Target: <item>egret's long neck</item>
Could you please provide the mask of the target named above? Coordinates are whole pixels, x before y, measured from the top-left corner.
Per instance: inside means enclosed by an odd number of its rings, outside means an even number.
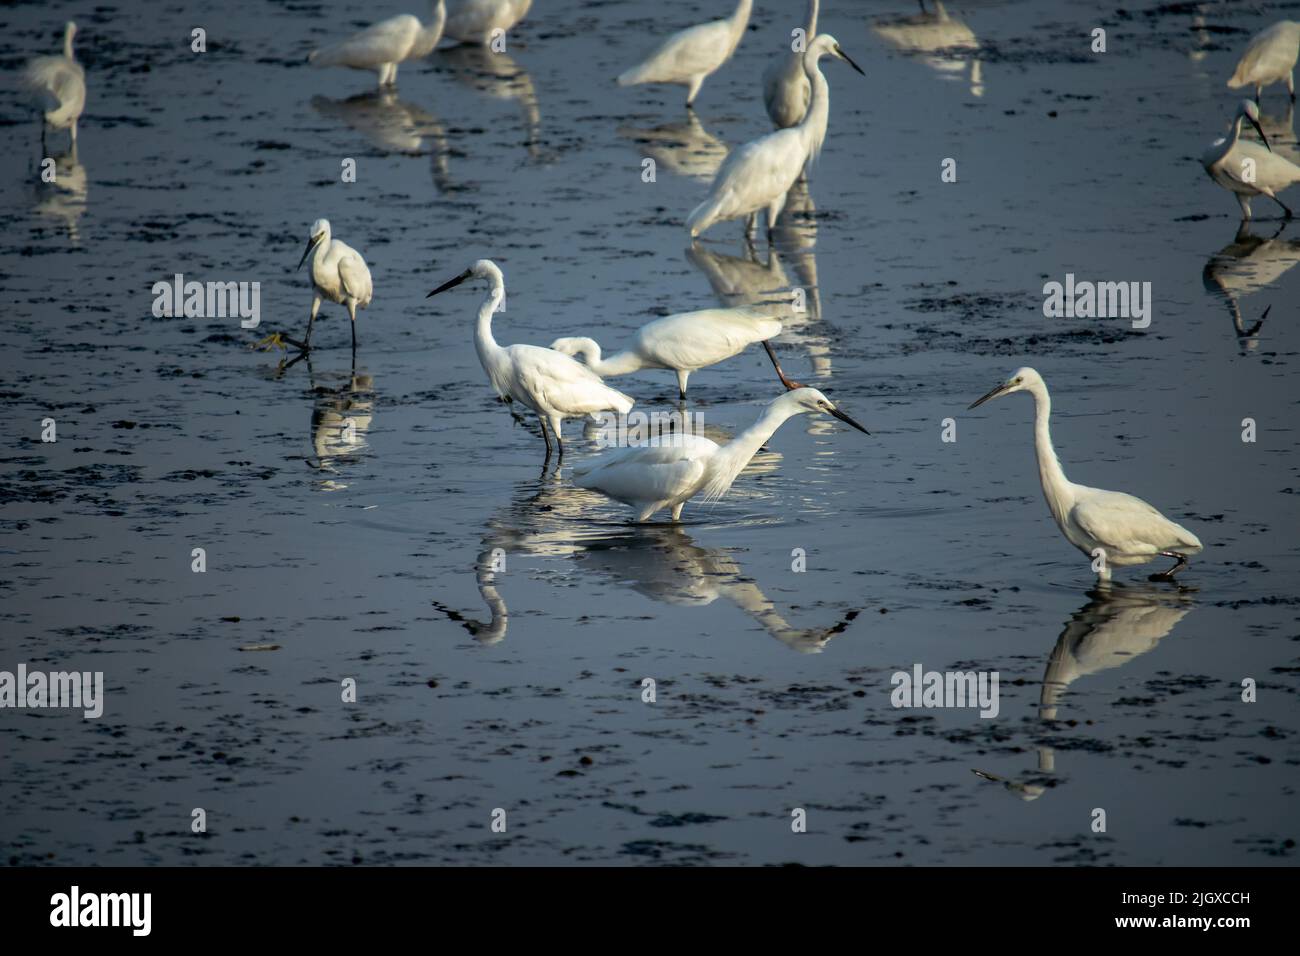
[[[810,42],[815,37],[819,10],[819,0],[809,0],[806,33],[806,41]]]
[[[591,340],[589,346],[584,351],[587,365],[599,376],[615,376],[635,372],[647,366],[641,357],[632,351],[622,351],[602,359],[600,346]]]
[[[73,59],[73,41],[74,31],[71,29],[67,29],[64,36],[63,55],[69,59]]]
[[[823,144],[827,129],[829,112],[829,86],[818,65],[820,54],[812,56],[805,54],[804,61],[804,68],[811,85],[811,96],[808,109],[803,119],[797,128],[805,144],[807,162],[815,161]]]
[[[753,424],[736,435],[713,456],[710,463],[711,483],[724,479],[727,485],[739,474],[763,445],[778,429],[788,419],[800,413],[800,409],[778,400],[767,407]]]
[[[426,23],[421,23],[421,30],[416,45],[416,55],[425,56],[432,52],[442,35],[446,18],[445,0],[434,0],[431,6],[430,20]]]
[[[491,322],[493,314],[499,307],[504,297],[504,285],[501,279],[494,277],[492,287],[479,308],[475,334],[475,345],[481,362],[486,367],[493,358],[502,351],[493,336]]]
[[[729,21],[731,25],[729,42],[728,57],[734,52],[747,26],[752,8],[752,0],[741,0]]]
[[[1066,477],[1052,445],[1049,424],[1051,409],[1051,399],[1045,385],[1039,382],[1030,389],[1035,402],[1035,448],[1041,483],[1049,508],[1059,523],[1073,506],[1073,493],[1071,484]]]
[[[1243,120],[1243,116],[1239,114],[1229,126],[1227,142],[1225,145],[1225,154],[1235,146],[1240,137]]]

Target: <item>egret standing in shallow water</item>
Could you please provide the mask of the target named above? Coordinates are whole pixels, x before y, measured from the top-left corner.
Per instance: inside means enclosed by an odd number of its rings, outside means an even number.
[[[1300,22],[1283,20],[1261,32],[1252,39],[1227,84],[1228,88],[1255,87],[1255,103],[1259,103],[1263,87],[1285,80],[1292,103],[1296,100],[1293,72],[1300,50]]]
[[[778,129],[788,128],[796,125],[804,118],[811,96],[811,85],[804,69],[802,52],[788,52],[772,62],[763,74],[764,102],[769,117]],[[803,50],[815,39],[820,0],[809,0]]]
[[[45,128],[70,130],[71,143],[76,144],[78,120],[84,109],[86,93],[84,68],[75,60],[73,53],[73,41],[77,28],[74,22],[68,21],[65,25],[62,55],[38,57],[30,61],[23,70],[22,83],[32,95],[35,105],[43,113],[42,140],[44,144]]]
[[[356,349],[356,309],[367,307],[372,300],[373,286],[370,271],[362,256],[353,248],[338,240],[332,240],[330,222],[320,218],[311,226],[309,242],[297,267],[300,270],[304,262],[311,258],[309,270],[313,288],[313,300],[306,334],[301,344],[276,332],[257,343],[263,347],[282,346],[285,341],[305,352],[309,350],[312,327],[322,302],[327,299],[347,308],[351,321],[353,353]]]
[[[706,198],[688,217],[687,225],[691,238],[695,237],[716,222],[750,216],[749,232],[753,230],[759,210],[767,208],[769,238],[785,202],[786,195],[806,166],[817,158],[826,134],[829,111],[829,87],[817,64],[821,57],[828,55],[844,60],[860,74],[866,75],[843,51],[834,36],[822,34],[815,38],[803,55],[803,66],[812,88],[810,103],[803,119],[796,126],[769,133],[734,150],[722,164]]]
[[[1161,555],[1175,559],[1177,563],[1167,571],[1149,576],[1151,580],[1169,580],[1187,565],[1187,555],[1202,550],[1202,544],[1193,533],[1166,518],[1145,501],[1125,493],[1103,490],[1072,483],[1066,477],[1052,445],[1049,424],[1051,401],[1045,382],[1033,368],[1022,367],[1007,380],[973,403],[971,410],[996,397],[1027,390],[1035,400],[1035,446],[1041,483],[1049,509],[1058,527],[1070,543],[1089,556],[1100,559],[1098,574],[1099,580],[1110,581],[1112,566],[1128,566],[1146,563]]]
[[[648,445],[619,448],[574,468],[574,484],[592,490],[637,509],[637,521],[644,522],[659,509],[670,508],[673,522],[679,520],[685,501],[702,494],[707,501],[721,498],[756,453],[787,419],[803,413],[827,413],[869,435],[868,431],[835,406],[823,393],[811,387],[798,387],[783,394],[767,406],[755,423],[721,446],[707,438],[679,431],[659,438]]]
[[[632,398],[604,384],[596,373],[569,356],[551,349],[525,344],[502,347],[493,339],[491,317],[503,303],[505,294],[503,274],[494,261],[483,259],[429,293],[426,298],[446,291],[473,277],[486,278],[491,286],[479,309],[475,334],[476,351],[490,382],[500,398],[508,402],[516,400],[538,414],[548,461],[552,448],[547,425],[554,431],[561,461],[564,455],[561,431],[563,419],[611,410],[626,415],[635,404]]]
[[[688,379],[693,371],[719,363],[739,353],[752,344],[781,334],[782,323],[761,309],[743,307],[700,310],[672,315],[652,321],[639,329],[630,348],[605,358],[598,343],[589,337],[569,337],[557,339],[550,347],[568,355],[581,355],[590,369],[602,377],[622,375],[644,369],[670,369],[676,372],[680,398],[685,399]]]
[[[413,15],[405,14],[392,17],[375,24],[348,39],[310,53],[308,59],[314,67],[339,66],[377,72],[379,87],[395,87],[398,67],[401,62],[425,57],[434,49],[442,36],[446,17],[445,0],[435,0],[429,24],[423,24]]]
[[[485,45],[493,42],[495,30],[502,31],[498,36],[503,36],[526,15],[531,6],[532,0],[461,0],[453,8],[447,20],[445,31],[446,36],[461,43]]]
[[[1225,138],[1217,139],[1202,156],[1201,161],[1209,176],[1218,184],[1234,193],[1242,210],[1243,221],[1251,219],[1250,197],[1263,194],[1278,203],[1289,220],[1293,212],[1277,197],[1277,193],[1300,181],[1300,167],[1273,152],[1261,127],[1258,106],[1250,100],[1243,100]],[[1243,119],[1249,121],[1263,139],[1263,146],[1240,138]]]
[[[616,79],[620,86],[643,84],[663,84],[682,85],[688,88],[686,106],[690,109],[705,79],[719,68],[732,56],[746,29],[752,8],[752,0],[740,0],[731,17],[694,26],[674,34],[640,64],[626,71]]]

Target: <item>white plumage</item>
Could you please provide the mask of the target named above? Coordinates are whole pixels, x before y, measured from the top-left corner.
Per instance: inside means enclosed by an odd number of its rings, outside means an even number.
[[[802,386],[786,392],[767,406],[755,423],[721,446],[706,437],[677,432],[654,439],[650,444],[616,449],[574,468],[574,484],[592,490],[637,509],[637,521],[644,521],[661,509],[670,508],[673,522],[679,520],[685,502],[698,494],[711,501],[724,495],[752,457],[787,419],[805,413],[828,413],[862,431],[867,431],[831,403],[819,390]]]
[[[752,6],[752,0],[740,0],[732,16],[687,28],[671,36],[654,52],[638,65],[627,70],[616,79],[620,86],[643,84],[663,84],[682,85],[688,88],[686,106],[691,107],[705,79],[723,65],[733,54],[747,26]]]
[[[495,31],[500,30],[503,36],[526,15],[532,5],[532,0],[462,0],[454,5],[448,16],[444,35],[461,43],[486,45],[491,42]]]
[[[313,324],[323,300],[341,304],[347,309],[351,320],[352,348],[356,349],[356,310],[370,305],[373,291],[372,278],[366,262],[359,252],[341,241],[332,239],[330,223],[323,218],[312,224],[309,242],[299,266],[310,257],[309,271],[314,293],[309,322],[302,346],[304,350],[310,347],[310,337]]]
[[[45,127],[58,130],[68,128],[73,144],[77,138],[77,122],[84,109],[86,94],[84,69],[74,58],[73,41],[77,28],[75,22],[69,21],[65,25],[62,55],[39,57],[28,62],[22,74],[22,84],[31,95],[33,104],[43,113],[42,135]]]
[[[1258,106],[1250,100],[1243,100],[1226,136],[1217,140],[1203,154],[1201,161],[1207,173],[1215,182],[1235,195],[1241,208],[1243,220],[1251,219],[1250,197],[1263,194],[1278,203],[1288,219],[1292,214],[1288,206],[1278,198],[1277,193],[1300,181],[1300,167],[1273,152],[1261,127]],[[1259,133],[1264,145],[1240,139],[1243,119],[1249,121]]]
[[[1104,552],[1098,571],[1100,580],[1110,580],[1112,566],[1128,566],[1146,563],[1160,555],[1176,558],[1177,563],[1173,568],[1151,578],[1168,580],[1186,565],[1186,555],[1202,550],[1201,542],[1193,533],[1166,518],[1148,503],[1129,494],[1093,488],[1073,483],[1066,478],[1052,445],[1049,425],[1051,401],[1045,382],[1033,368],[1020,368],[1006,381],[969,406],[973,409],[995,397],[1027,390],[1035,400],[1035,446],[1042,488],[1053,518],[1068,541],[1091,558],[1098,548]]]
[[[677,314],[655,320],[641,327],[628,349],[603,359],[600,344],[588,337],[565,337],[552,342],[551,348],[569,355],[580,355],[594,372],[603,377],[617,376],[648,368],[675,370],[681,397],[685,399],[689,375],[698,369],[717,364],[739,353],[752,344],[777,336],[782,330],[781,322],[761,309],[742,308],[709,309]]]
[[[1258,104],[1263,88],[1277,82],[1285,81],[1291,100],[1295,100],[1293,72],[1300,49],[1300,22],[1283,20],[1261,32],[1252,39],[1227,84],[1228,88],[1254,87],[1255,99]]]
[[[763,89],[765,108],[774,125],[779,129],[792,127],[799,123],[806,113],[811,96],[811,86],[804,69],[802,52],[791,52],[782,55],[770,64],[763,74]],[[820,0],[809,0],[804,37],[804,49],[815,39]]]
[[[555,435],[563,459],[562,424],[564,419],[610,410],[626,415],[635,404],[632,398],[604,384],[598,375],[571,357],[551,349],[524,344],[502,347],[496,342],[491,329],[491,317],[503,303],[505,294],[503,274],[494,262],[484,259],[429,293],[430,297],[454,287],[472,277],[486,278],[490,284],[489,291],[479,309],[475,335],[476,350],[482,366],[498,396],[507,401],[517,401],[538,414],[549,459],[551,446],[548,424]]]
[[[308,59],[314,67],[340,66],[355,69],[377,71],[379,87],[396,85],[398,64],[427,56],[436,46],[442,36],[446,17],[445,0],[435,0],[429,24],[423,24],[413,15],[403,14],[380,21],[348,39],[310,53]]]
[[[806,165],[816,160],[826,133],[829,111],[829,87],[818,66],[821,56],[828,55],[844,60],[860,73],[861,69],[843,52],[835,38],[827,33],[815,38],[803,55],[804,69],[812,88],[810,103],[802,121],[793,127],[769,133],[734,150],[722,164],[705,200],[691,212],[686,223],[692,239],[717,222],[753,215],[749,225],[752,230],[758,211],[766,207],[770,234],[785,203],[786,195]]]

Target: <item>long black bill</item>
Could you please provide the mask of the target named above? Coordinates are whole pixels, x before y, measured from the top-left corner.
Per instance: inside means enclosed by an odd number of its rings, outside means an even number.
[[[1002,393],[1006,390],[1007,385],[1004,383],[995,387],[986,394],[971,404],[967,410],[973,409],[981,405]]]
[[[842,411],[837,408],[830,410],[830,414],[834,417],[867,435],[871,434],[868,430]]]
[[[322,236],[317,236],[310,239],[300,261],[295,270],[296,271],[300,270],[307,257],[315,247],[321,240]]]
[[[460,284],[472,276],[472,269],[466,269],[464,272],[446,282],[426,295],[426,298],[439,294]]]
[[[838,52],[849,65],[861,75],[866,76],[865,72],[841,49]]]
[[[768,341],[764,340],[762,343],[782,383],[788,390],[792,390],[804,387],[802,384],[788,378],[783,371],[775,354]]]
[[[1258,133],[1265,146],[1272,152],[1271,146],[1260,124],[1250,117],[1246,117]]]

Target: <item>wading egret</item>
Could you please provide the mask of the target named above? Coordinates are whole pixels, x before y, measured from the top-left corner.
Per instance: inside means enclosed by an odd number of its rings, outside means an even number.
[[[538,414],[548,460],[552,449],[547,424],[555,435],[561,461],[563,457],[561,427],[564,419],[612,410],[625,416],[635,404],[632,398],[604,384],[597,374],[571,357],[555,350],[527,344],[518,344],[502,347],[494,339],[491,326],[492,315],[502,305],[505,294],[503,274],[494,261],[483,259],[429,293],[426,298],[447,291],[472,277],[485,278],[490,282],[489,292],[479,308],[475,333],[475,346],[481,364],[498,396],[507,402],[517,401]]]
[[[782,323],[762,310],[751,308],[722,308],[702,310],[672,315],[652,321],[639,329],[630,348],[603,359],[600,344],[588,337],[569,337],[557,339],[550,347],[567,355],[581,355],[590,369],[602,377],[618,376],[644,369],[667,369],[676,371],[680,398],[686,397],[688,379],[693,371],[719,363],[741,352],[751,344],[774,337],[781,333]]]
[[[786,199],[786,195],[807,165],[816,159],[826,135],[829,111],[829,87],[817,63],[823,55],[830,55],[844,60],[860,74],[866,75],[842,50],[833,35],[821,34],[815,38],[803,55],[803,67],[813,90],[805,117],[796,126],[767,134],[734,150],[722,164],[705,200],[692,211],[686,223],[692,239],[717,222],[751,215],[748,232],[753,230],[759,209],[767,208],[769,237]]]
[[[616,79],[620,86],[643,84],[663,84],[682,85],[688,88],[686,107],[691,107],[705,79],[719,68],[732,56],[747,26],[752,7],[752,0],[740,0],[731,17],[690,27],[671,36],[653,53],[638,65],[627,70]]]
[[[1052,445],[1049,422],[1051,401],[1045,382],[1034,369],[1023,367],[970,406],[972,410],[995,397],[1027,390],[1035,401],[1035,446],[1041,484],[1052,516],[1067,540],[1085,554],[1100,559],[1096,565],[1100,581],[1110,581],[1112,567],[1143,564],[1161,555],[1175,559],[1177,563],[1167,571],[1149,576],[1153,580],[1169,580],[1187,565],[1187,555],[1202,550],[1201,542],[1193,533],[1166,518],[1145,501],[1125,493],[1103,490],[1072,483],[1066,477]]]
[[[84,109],[86,92],[84,70],[73,56],[73,41],[77,28],[75,22],[69,21],[65,24],[62,55],[38,57],[28,62],[22,74],[23,84],[32,96],[33,103],[43,114],[42,137],[44,143],[45,127],[57,130],[68,129],[73,143],[77,140],[77,122]]]
[[[531,6],[532,0],[462,0],[453,6],[446,23],[445,35],[461,43],[486,45],[492,42],[495,31],[502,31],[499,35],[503,36],[526,15]]]
[[[413,14],[398,15],[375,24],[348,39],[310,53],[308,59],[314,67],[340,66],[355,69],[377,71],[379,87],[396,85],[398,65],[402,62],[428,56],[442,37],[446,13],[444,0],[435,0],[429,24],[422,24]]]
[[[351,320],[353,352],[356,348],[356,309],[368,307],[372,298],[373,286],[370,272],[362,256],[354,249],[339,240],[332,240],[330,223],[322,218],[313,223],[308,244],[297,267],[300,270],[304,262],[311,258],[309,269],[313,288],[313,299],[309,321],[304,339],[301,344],[276,332],[258,344],[268,347],[281,346],[283,342],[289,342],[304,352],[309,349],[312,327],[322,302],[326,300],[340,304],[347,308]]]
[[[1293,217],[1290,208],[1277,197],[1277,193],[1300,181],[1300,167],[1273,152],[1261,127],[1258,107],[1252,100],[1243,100],[1229,128],[1228,136],[1215,141],[1203,155],[1201,161],[1209,176],[1218,184],[1234,193],[1242,211],[1243,220],[1251,219],[1250,197],[1263,194],[1279,204],[1288,218]],[[1248,120],[1263,139],[1263,146],[1240,138],[1243,119]]]
[[[574,468],[574,484],[580,487],[598,491],[610,498],[635,508],[640,523],[662,508],[670,508],[673,522],[679,520],[685,501],[702,494],[706,501],[722,497],[753,456],[787,419],[803,413],[827,413],[865,433],[866,429],[832,404],[818,389],[800,386],[771,401],[755,423],[721,446],[709,439],[680,431],[654,439],[650,444],[616,449]]]
[[[1259,102],[1263,88],[1278,82],[1285,81],[1292,102],[1296,100],[1293,73],[1300,49],[1300,21],[1282,20],[1253,37],[1227,84],[1228,88],[1254,87],[1256,104]]]
[[[787,128],[797,125],[805,115],[811,95],[811,86],[803,66],[802,52],[788,52],[772,62],[765,71],[763,77],[764,104],[769,117],[778,129]],[[815,39],[819,7],[819,0],[809,0],[803,50]]]

